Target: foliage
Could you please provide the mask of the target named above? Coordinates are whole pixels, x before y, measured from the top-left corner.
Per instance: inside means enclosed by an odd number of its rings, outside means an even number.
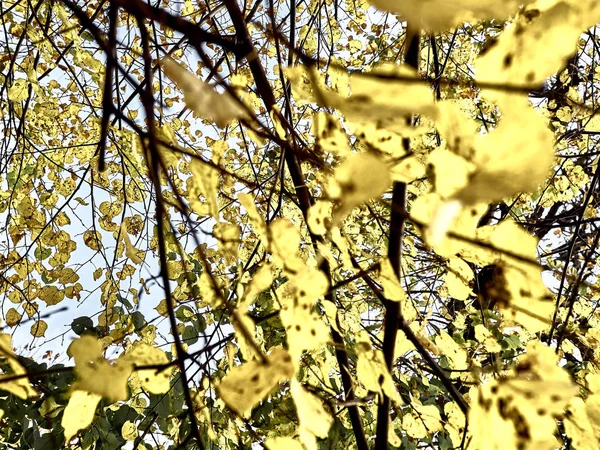
[[[0,206],[5,232],[0,254],[3,325],[0,335],[2,448],[143,449],[210,448],[324,449],[333,448],[595,449],[600,441],[600,402],[598,282],[598,138],[597,93],[600,3],[591,0],[467,1],[330,0],[277,2],[101,0],[0,1],[3,41],[0,57]]]

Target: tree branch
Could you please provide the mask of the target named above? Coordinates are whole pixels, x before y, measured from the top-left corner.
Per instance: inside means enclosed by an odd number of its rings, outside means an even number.
[[[403,240],[405,217],[400,211],[406,210],[406,198],[407,188],[406,183],[396,182],[393,185],[392,202],[389,232],[388,257],[397,278],[401,281],[402,240]],[[383,304],[385,308],[384,326],[383,351],[387,368],[391,373],[394,361],[395,345],[399,321],[403,321],[399,301],[389,301],[384,299]],[[377,420],[375,450],[384,450],[388,449],[389,417],[391,402],[389,397],[384,393],[377,411]],[[407,48],[405,63],[418,70],[420,54],[420,32],[410,33],[407,27],[405,44]],[[410,143],[409,139],[403,139],[403,146],[408,150]]]

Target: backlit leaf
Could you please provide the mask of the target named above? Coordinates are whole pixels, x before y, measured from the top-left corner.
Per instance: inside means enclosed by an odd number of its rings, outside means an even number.
[[[28,95],[28,85],[27,80],[23,79],[17,79],[8,90],[8,99],[14,102],[19,102],[27,99]]]
[[[382,10],[400,14],[402,18],[417,27],[430,31],[442,31],[455,27],[463,22],[475,22],[486,19],[506,19],[511,15],[517,12],[520,4],[531,2],[531,0],[525,2],[512,0],[499,1],[495,0],[484,0],[480,1],[474,0],[431,0],[427,1],[413,0],[406,1],[386,0],[370,0],[371,4]]]
[[[133,246],[129,237],[128,233],[127,228],[124,222],[121,225],[121,236],[124,242],[125,246],[125,252],[127,257],[135,264],[140,264],[143,260],[143,252],[141,252]]]
[[[71,393],[69,401],[65,409],[62,419],[61,424],[64,429],[65,438],[67,442],[81,430],[88,428],[92,424],[97,406],[102,397],[99,395],[83,390],[76,390]]]
[[[138,436],[138,430],[136,424],[130,421],[126,421],[123,425],[121,429],[121,434],[126,441],[134,441]]]
[[[170,381],[174,366],[168,366],[169,360],[163,350],[152,346],[142,342],[136,342],[131,350],[121,357],[118,362],[125,365],[133,365],[137,368],[134,373],[139,379],[145,390],[153,394],[163,394],[169,391],[170,385]],[[149,366],[160,366],[164,364],[164,368],[158,367],[154,369],[137,369],[138,367]]]
[[[329,286],[327,278],[320,270],[308,268],[294,278],[278,288],[277,291],[281,304],[280,317],[286,331],[288,345],[290,353],[295,363],[303,350],[312,350],[318,348],[329,340],[329,330],[323,321],[314,311],[314,306],[317,299],[325,294]]]
[[[523,14],[518,15],[514,23],[510,24],[486,53],[476,61],[476,74],[479,81],[533,86],[541,83],[560,68],[575,49],[578,40],[581,34],[596,23],[600,17],[600,5],[591,0],[577,1],[535,2],[535,6],[528,7]]]
[[[289,437],[276,437],[266,440],[265,444],[268,450],[304,450],[304,448],[300,442],[293,438]]]
[[[12,348],[12,343],[10,335],[4,334],[0,334],[0,357],[4,358],[12,371],[4,375],[0,375],[0,389],[11,393],[23,400],[36,395],[37,393],[30,384],[28,378],[26,377],[15,380],[3,382],[1,378],[9,377],[12,375],[23,375],[27,373],[26,369],[21,364],[18,360]]]
[[[422,405],[418,400],[414,400],[411,403],[411,413],[404,416],[402,421],[403,427],[408,435],[414,438],[421,439],[443,429],[440,413],[439,409],[434,405]]]
[[[207,84],[195,75],[183,67],[170,57],[166,57],[161,60],[161,65],[168,77],[172,79],[183,92],[185,104],[202,118],[211,120],[218,126],[222,128],[226,126],[233,120],[248,117],[247,112],[242,108],[240,104],[231,97],[229,93],[219,93],[215,91],[213,87]]]
[[[528,345],[527,352],[518,362],[508,376],[490,382],[479,388],[472,401],[469,417],[469,431],[473,437],[472,444],[474,449],[524,449],[549,450],[557,447],[558,443],[554,434],[556,427],[555,417],[561,417],[569,402],[578,391],[571,381],[568,373],[558,366],[558,359],[554,350],[539,343],[532,342]]]
[[[366,201],[379,196],[389,187],[390,181],[390,173],[386,164],[377,157],[368,153],[362,153],[360,154],[352,154],[337,168],[328,188],[328,192],[331,198],[339,200],[338,206],[334,208],[334,223],[342,220],[352,209],[360,205]]]
[[[395,404],[399,405],[403,404],[399,394],[386,365],[383,353],[379,350],[374,350],[371,344],[368,334],[361,332],[358,338],[358,352],[357,375],[367,390],[378,393],[381,399],[385,395],[394,401]]]
[[[67,352],[75,361],[75,371],[77,379],[73,386],[71,391],[82,390],[107,398],[111,402],[127,399],[129,395],[127,389],[127,381],[133,369],[133,364],[125,360],[119,360],[113,364],[104,358],[102,346],[97,339],[89,335],[83,335],[72,342]]]
[[[319,398],[305,389],[297,380],[292,380],[290,384],[290,390],[295,403],[299,422],[299,434],[300,440],[304,445],[307,450],[317,450],[316,437],[326,438],[334,419],[324,410],[323,405]]]
[[[239,415],[243,416],[261,401],[265,399],[276,386],[292,376],[294,372],[292,361],[290,356],[286,350],[280,348],[272,351],[266,358],[264,363],[254,360],[232,369],[228,373],[217,386],[218,393],[228,406]]]

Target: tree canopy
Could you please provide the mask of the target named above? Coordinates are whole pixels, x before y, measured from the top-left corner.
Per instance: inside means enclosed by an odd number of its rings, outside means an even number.
[[[600,439],[600,297],[598,257],[600,191],[598,90],[600,2],[589,0],[296,0],[280,1],[9,0],[0,2],[0,134],[0,208],[3,236],[0,246],[1,329],[0,334],[0,447],[26,449],[256,449],[281,450],[422,448],[488,450],[598,449]]]

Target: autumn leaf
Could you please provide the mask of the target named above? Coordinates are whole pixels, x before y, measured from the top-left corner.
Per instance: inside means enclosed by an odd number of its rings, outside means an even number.
[[[243,416],[251,410],[256,404],[262,400],[280,383],[291,377],[294,372],[291,357],[285,349],[274,349],[266,358],[264,362],[258,361],[250,361],[240,366],[231,369],[218,385],[217,390],[220,396],[231,409],[235,411],[238,415]]]
[[[26,369],[21,364],[18,360],[12,348],[12,341],[10,335],[4,334],[0,334],[0,355],[7,363],[11,370],[11,373],[0,375],[0,389],[7,391],[24,400],[37,394],[36,390],[31,385],[27,377],[25,377],[10,381],[2,381],[2,378],[10,377],[12,375],[23,375],[27,373]]]
[[[0,386],[6,398],[0,410],[0,440],[15,448],[185,447],[293,449],[366,448],[595,449],[600,441],[600,322],[598,270],[598,82],[600,75],[596,23],[600,21],[600,3],[592,0],[471,0],[296,2],[294,9],[225,3],[116,1],[105,8],[66,0],[62,2],[11,2],[5,11],[0,66],[0,112],[4,142],[0,188],[0,212],[6,224],[0,260],[5,333],[0,336]],[[61,338],[72,341],[65,360]]]
[[[561,417],[567,405],[578,392],[570,379],[568,373],[558,366],[558,359],[554,350],[539,343],[532,342],[528,345],[527,352],[518,362],[508,376],[490,382],[479,388],[475,397],[472,401],[472,408],[469,416],[470,432],[473,438],[472,446],[477,449],[515,448],[534,449],[554,449],[558,444],[554,432],[556,425],[555,417]]]
[[[170,57],[164,57],[160,63],[167,76],[172,79],[183,92],[186,105],[201,117],[211,120],[218,126],[223,128],[229,124],[232,120],[239,119],[245,119],[249,116],[242,106],[227,93],[218,93],[214,89],[178,63]]]
[[[23,79],[17,79],[8,90],[8,99],[14,102],[19,102],[27,99],[28,95],[28,85],[27,80]]]
[[[133,364],[128,361],[118,361],[114,364],[104,358],[100,342],[95,338],[89,335],[83,335],[72,342],[67,352],[75,360],[75,371],[77,378],[71,389],[83,391],[107,398],[111,402],[127,399],[129,395],[127,389],[127,381],[133,369]]]
[[[99,395],[83,390],[75,390],[72,393],[63,415],[61,424],[64,429],[65,439],[67,442],[81,430],[88,428],[92,424],[97,406],[102,397]]]
[[[327,437],[329,429],[333,422],[333,418],[324,409],[321,401],[313,394],[309,392],[299,383],[295,380],[292,380],[290,390],[295,403],[299,420],[299,438],[307,450],[317,450],[316,439],[318,437],[323,438]]]
[[[137,368],[132,374],[132,380],[139,380],[140,385],[148,392],[155,394],[165,394],[171,387],[170,382],[173,370],[173,367],[169,365],[169,360],[164,351],[143,342],[135,342],[127,353],[119,358],[120,363],[133,365]],[[140,369],[144,366],[160,366],[154,369]],[[165,367],[160,368],[161,364]]]
[[[425,1],[413,0],[400,2],[392,0],[370,0],[371,4],[382,10],[399,14],[413,26],[429,31],[442,31],[455,27],[463,22],[474,22],[487,19],[506,19],[511,15],[517,12],[519,7],[523,3],[531,3],[532,0],[525,2],[511,0],[499,2],[494,0],[440,1],[441,0]]]
[[[125,247],[125,252],[127,257],[135,264],[140,264],[143,260],[143,256],[140,256],[140,251],[133,246],[129,237],[128,233],[127,228],[124,222],[121,225],[121,231],[120,235],[123,240]]]
[[[380,398],[385,395],[392,399],[398,405],[404,404],[401,399],[395,386],[390,373],[386,365],[383,353],[379,350],[374,350],[369,337],[366,333],[362,332],[358,338],[358,352],[357,375],[367,390],[379,394]]]
[[[45,336],[46,330],[47,332],[48,325],[45,321],[41,320],[38,320],[32,325],[30,331],[32,336],[37,337],[41,337]]]
[[[514,23],[508,25],[497,41],[493,43],[490,49],[476,61],[477,79],[483,82],[534,86],[541,83],[561,67],[574,50],[580,35],[597,22],[600,15],[600,8],[596,2],[587,0],[579,2],[536,2],[518,15]],[[552,48],[553,52],[539,51],[543,48]]]

